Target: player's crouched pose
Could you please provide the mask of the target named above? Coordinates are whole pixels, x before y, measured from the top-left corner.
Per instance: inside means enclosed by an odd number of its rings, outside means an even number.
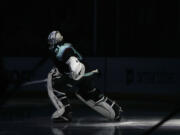
[[[48,94],[50,98],[56,109],[52,116],[53,121],[58,122],[68,122],[72,120],[72,115],[71,106],[69,103],[68,97],[67,96],[67,92],[70,91],[74,92],[78,99],[79,99],[94,110],[96,111],[108,119],[111,120],[119,121],[121,117],[121,112],[122,112],[121,108],[116,102],[111,100],[107,97],[102,94],[99,90],[94,87],[92,82],[95,75],[99,73],[97,69],[90,72],[87,72],[86,67],[83,63],[83,60],[81,56],[73,47],[70,43],[64,43],[63,38],[63,37],[59,31],[54,31],[49,34],[48,39],[49,45],[49,49],[52,55],[52,58],[55,64],[55,66],[50,72],[48,75],[48,80],[47,84]],[[76,90],[72,89],[76,88]]]

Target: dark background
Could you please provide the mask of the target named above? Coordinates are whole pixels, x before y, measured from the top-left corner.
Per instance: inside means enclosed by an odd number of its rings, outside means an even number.
[[[63,34],[66,41],[71,43],[86,57],[98,56],[101,57],[105,56],[112,57],[180,57],[179,48],[179,36],[180,31],[179,26],[179,4],[178,0],[167,1],[153,0],[144,1],[136,0],[113,0],[109,1],[99,0],[59,0],[58,2],[44,1],[42,3],[29,1],[19,2],[8,1],[1,3],[1,18],[2,26],[1,30],[2,34],[1,51],[1,56],[47,56],[47,35],[53,30],[60,30]]]
[[[17,133],[29,126],[27,123],[21,123],[20,119],[26,118],[30,119],[38,117],[43,118],[48,118],[48,122],[51,114],[55,110],[48,110],[51,104],[46,90],[46,83],[23,86],[28,82],[45,79],[53,64],[47,59],[48,53],[47,38],[50,32],[54,30],[60,30],[67,42],[71,42],[75,47],[85,58],[92,67],[100,69],[102,74],[97,82],[97,87],[111,98],[116,100],[121,104],[124,111],[125,120],[139,120],[143,123],[148,121],[147,117],[152,120],[155,118],[162,119],[169,111],[173,110],[169,118],[179,112],[180,86],[180,55],[179,51],[180,37],[180,2],[176,0],[114,0],[59,0],[58,2],[52,1],[9,1],[7,0],[0,3],[1,33],[0,56],[0,121],[4,118],[6,122],[0,127],[6,127],[2,133]],[[150,123],[145,124],[131,122],[136,126],[135,130],[150,126]],[[40,123],[47,123],[36,118],[32,127]],[[174,127],[175,131],[178,124],[170,127],[166,126],[164,132],[168,133],[169,129]],[[126,128],[130,134],[133,127],[129,127],[132,129]],[[22,124],[17,128],[17,123]],[[47,129],[40,128],[45,132]],[[14,119],[14,125],[11,124]],[[9,120],[10,126],[7,122]],[[13,130],[9,127],[13,127]]]
[[[103,91],[114,92],[124,92],[137,94],[137,91],[147,93],[152,91],[155,96],[160,90],[160,95],[164,92],[171,93],[179,91],[179,70],[180,64],[179,60],[180,56],[179,50],[180,36],[179,20],[180,10],[180,4],[178,0],[169,1],[155,0],[147,1],[133,0],[113,0],[109,1],[101,0],[59,0],[58,2],[52,1],[35,2],[31,1],[18,2],[6,1],[0,4],[1,8],[1,28],[2,34],[0,66],[1,76],[1,81],[4,84],[2,90],[6,89],[9,80],[14,80],[19,83],[41,79],[48,74],[50,63],[47,62],[48,50],[47,38],[50,32],[54,30],[60,30],[64,37],[65,41],[72,43],[75,47],[87,60],[94,70],[96,67],[102,71],[101,84]],[[47,68],[43,71],[41,68]],[[131,84],[127,84],[130,80]],[[27,77],[25,73],[27,71]]]

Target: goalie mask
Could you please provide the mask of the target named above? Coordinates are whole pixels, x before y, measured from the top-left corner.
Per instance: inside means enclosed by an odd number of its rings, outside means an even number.
[[[63,37],[59,31],[53,31],[49,34],[48,39],[48,44],[50,45],[49,48],[51,51],[53,49],[56,44],[63,41]]]

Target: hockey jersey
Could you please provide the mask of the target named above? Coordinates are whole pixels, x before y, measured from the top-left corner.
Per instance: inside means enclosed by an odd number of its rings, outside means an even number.
[[[51,49],[51,56],[53,60],[55,65],[62,74],[68,73],[69,72],[69,68],[67,64],[66,65],[66,61],[72,56],[76,56],[74,57],[78,58],[79,61],[82,61],[83,59],[82,57],[70,43],[65,43],[61,44],[57,44],[53,49],[52,51]]]

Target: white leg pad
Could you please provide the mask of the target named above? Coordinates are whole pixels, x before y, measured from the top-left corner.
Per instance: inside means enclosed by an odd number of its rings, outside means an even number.
[[[83,102],[91,108],[99,113],[105,117],[111,120],[114,120],[116,115],[114,109],[111,107],[115,104],[114,103],[113,101],[112,105],[110,105],[106,102],[107,98],[108,97],[103,97],[98,101],[96,102],[92,100],[91,99],[87,101],[81,97],[77,92],[76,95],[76,96]]]
[[[65,111],[65,107],[59,99],[58,101],[58,99],[54,93],[55,92],[57,92],[62,95],[66,95],[64,93],[57,91],[54,89],[53,90],[52,83],[52,74],[55,72],[51,71],[48,75],[47,86],[48,94],[53,104],[57,110],[52,116],[52,118],[57,118],[59,116],[63,115],[63,114]]]

